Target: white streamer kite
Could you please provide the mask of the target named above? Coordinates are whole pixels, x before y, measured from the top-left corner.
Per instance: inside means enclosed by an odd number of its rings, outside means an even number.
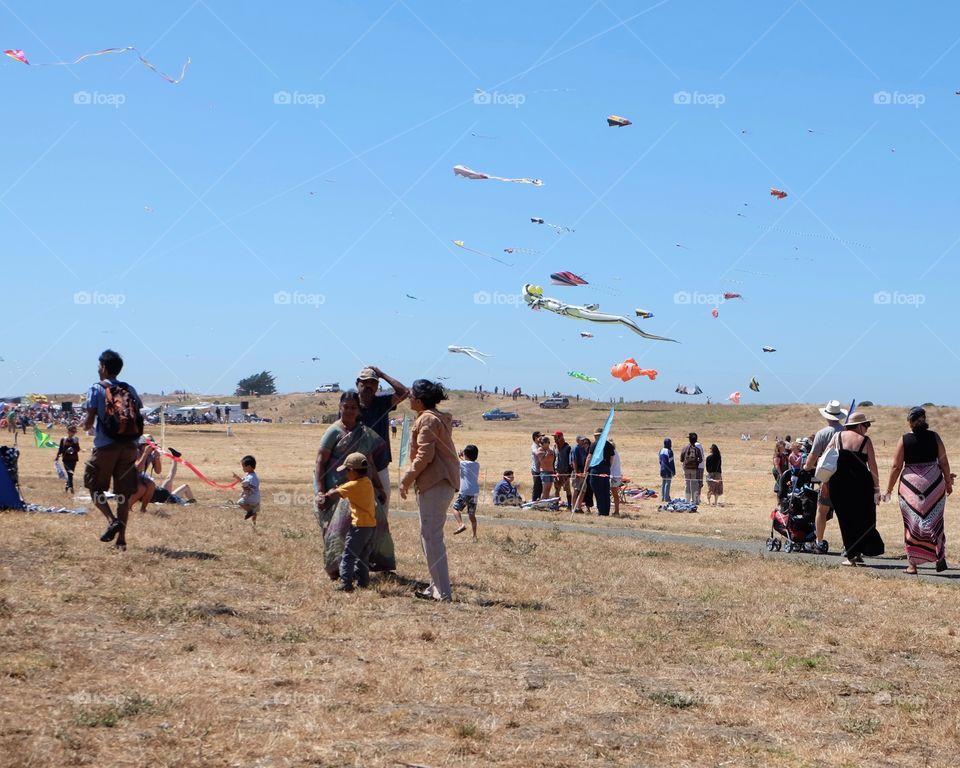
[[[447,350],[452,353],[462,353],[484,364],[487,364],[483,357],[491,357],[492,355],[482,352],[470,346],[460,346],[450,345]]]
[[[521,178],[508,178],[490,175],[482,172],[478,172],[462,165],[454,165],[453,170],[454,174],[470,179],[477,180],[492,180],[515,183],[528,184],[536,186],[543,186],[543,181],[539,179]]]

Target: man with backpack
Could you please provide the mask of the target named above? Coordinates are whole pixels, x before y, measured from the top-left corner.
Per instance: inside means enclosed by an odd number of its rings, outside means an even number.
[[[692,432],[688,434],[689,444],[681,451],[680,458],[684,473],[685,487],[685,500],[698,505],[700,501],[700,481],[698,477],[698,471],[701,464],[704,460],[702,449],[697,446],[698,435]]]
[[[128,384],[117,379],[123,367],[123,360],[117,352],[107,349],[99,357],[98,381],[91,386],[86,397],[86,419],[83,427],[89,432],[95,426],[93,449],[84,470],[84,485],[90,492],[93,503],[108,519],[108,528],[100,538],[104,542],[109,542],[116,538],[116,549],[123,552],[126,548],[125,532],[130,506],[130,500],[137,490],[138,478],[136,467],[138,442],[143,433],[142,403],[135,389]],[[112,512],[104,494],[110,489],[111,481],[117,504],[116,515]]]

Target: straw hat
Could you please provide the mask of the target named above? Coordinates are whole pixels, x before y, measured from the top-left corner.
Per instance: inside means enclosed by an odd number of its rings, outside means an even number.
[[[825,407],[819,409],[819,413],[826,419],[830,421],[839,421],[847,416],[847,410],[843,409],[839,401],[835,400],[830,400]]]
[[[856,412],[851,414],[847,420],[845,425],[847,429],[857,426],[866,424],[869,425],[872,423],[870,418],[864,412]]]

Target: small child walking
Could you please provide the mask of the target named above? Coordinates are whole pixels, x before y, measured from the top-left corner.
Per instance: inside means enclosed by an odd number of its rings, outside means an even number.
[[[339,570],[340,580],[335,587],[335,591],[350,592],[354,591],[354,580],[361,589],[369,587],[369,558],[372,551],[374,534],[376,530],[375,493],[373,485],[368,475],[368,461],[364,454],[355,452],[348,455],[341,466],[337,467],[338,472],[346,471],[348,480],[339,486],[326,492],[325,497],[341,496],[349,501],[351,514],[351,524],[346,536]]]
[[[62,457],[65,474],[65,492],[73,494],[75,492],[73,482],[74,474],[78,461],[80,446],[80,442],[77,436],[77,429],[76,425],[72,424],[68,428],[68,436],[60,440],[58,451],[54,461],[56,461]]]
[[[453,504],[454,516],[459,527],[454,531],[454,535],[460,534],[466,530],[461,513],[466,508],[471,525],[473,538],[477,540],[477,521],[476,517],[477,499],[479,492],[479,480],[480,466],[478,462],[478,447],[472,444],[466,446],[460,453],[460,485],[459,492]]]
[[[257,516],[260,510],[261,501],[260,488],[260,482],[255,471],[257,464],[255,457],[249,455],[242,457],[241,466],[244,473],[242,477],[234,473],[234,478],[240,482],[242,491],[238,504],[245,512],[244,520],[252,519],[254,528],[256,524]]]

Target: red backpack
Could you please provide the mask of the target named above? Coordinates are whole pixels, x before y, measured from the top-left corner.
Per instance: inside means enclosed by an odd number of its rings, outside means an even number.
[[[144,421],[141,411],[142,403],[139,397],[131,391],[126,383],[120,382],[113,384],[105,380],[100,382],[105,392],[105,403],[102,430],[110,439],[118,441],[131,441],[136,440],[143,435],[144,427]]]

